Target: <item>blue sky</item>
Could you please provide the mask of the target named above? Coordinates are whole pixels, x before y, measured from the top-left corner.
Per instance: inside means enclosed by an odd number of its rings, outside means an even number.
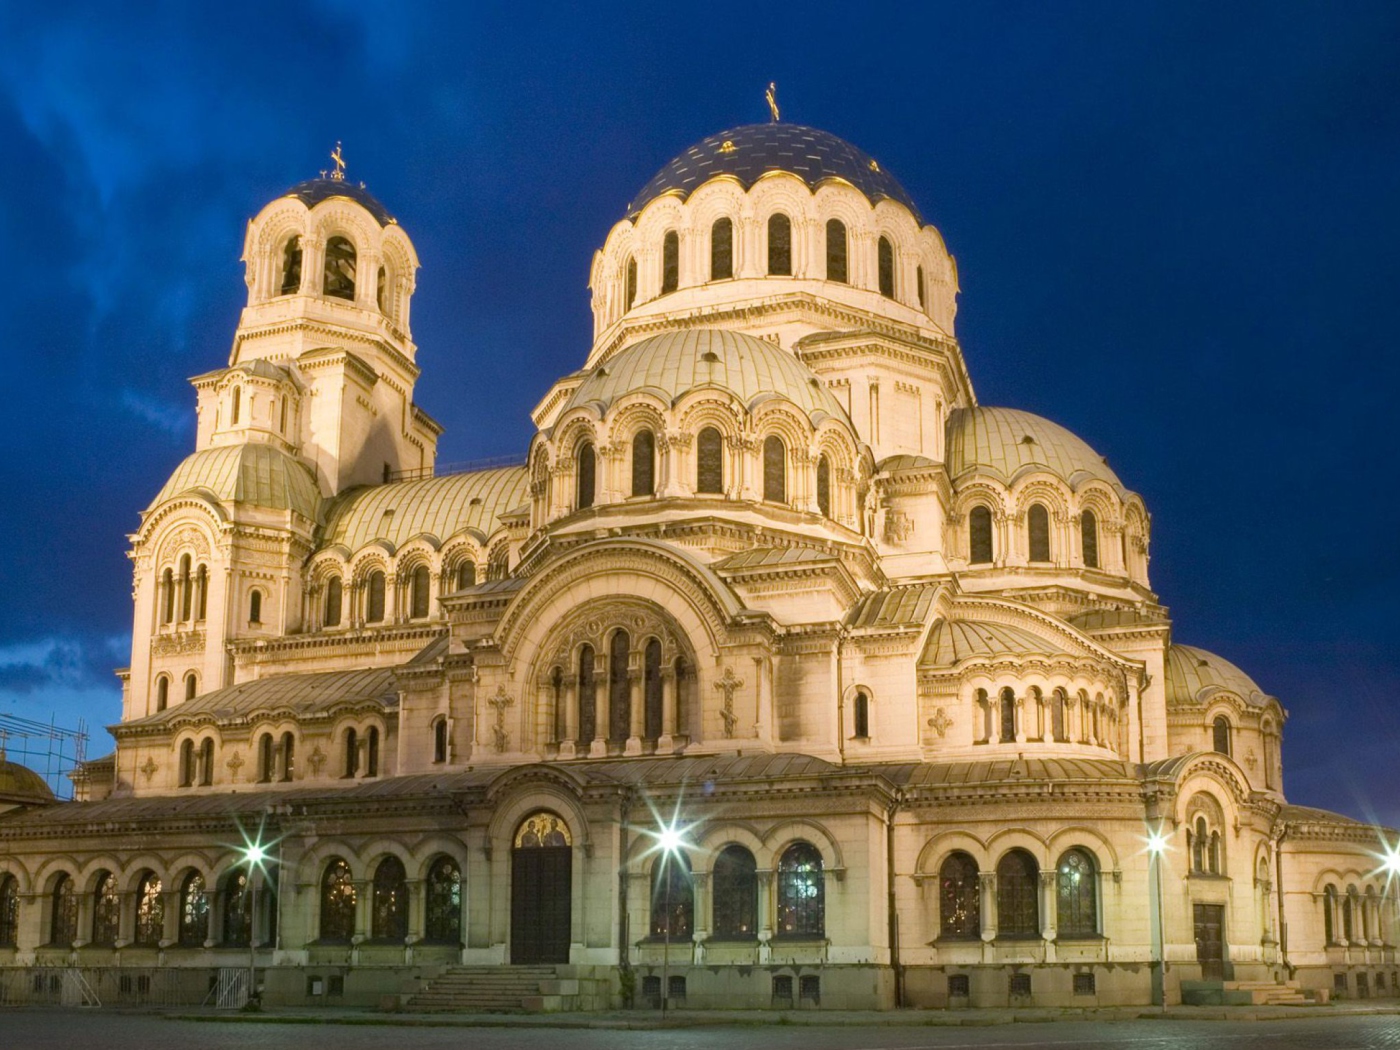
[[[8,375],[0,525],[9,543],[0,574],[0,712],[106,725],[120,715],[113,667],[126,664],[131,612],[125,534],[193,441],[193,394],[185,378],[225,363],[244,293],[239,257],[245,221],[285,188],[327,166],[326,151],[342,139],[352,179],[364,180],[413,236],[423,264],[414,310],[422,405],[445,424],[443,462],[520,452],[530,437],[527,413],[553,377],[579,367],[590,337],[586,281],[591,256],[636,190],[670,157],[714,130],[766,118],[762,87],[776,79],[785,119],[823,127],[857,143],[903,182],[958,258],[962,288],[957,326],[980,401],[1038,411],[1085,437],[1153,512],[1152,581],[1176,620],[1176,640],[1216,651],[1242,666],[1289,708],[1284,771],[1290,799],[1400,823],[1400,620],[1390,602],[1400,576],[1394,396],[1400,375],[1391,324],[1400,270],[1400,15],[1396,4],[1014,3],[851,4],[652,6],[322,3],[0,5],[0,348]]]

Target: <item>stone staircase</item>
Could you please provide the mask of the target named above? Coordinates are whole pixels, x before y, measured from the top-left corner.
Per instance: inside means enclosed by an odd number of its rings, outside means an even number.
[[[555,966],[457,966],[448,968],[422,990],[407,997],[405,1008],[425,1012],[554,1012],[578,1008],[579,983],[578,979],[560,978]]]
[[[1305,1006],[1326,1002],[1326,998],[1304,993],[1295,980],[1282,983],[1271,981],[1183,981],[1181,987],[1183,1003],[1187,1005],[1232,1005]]]

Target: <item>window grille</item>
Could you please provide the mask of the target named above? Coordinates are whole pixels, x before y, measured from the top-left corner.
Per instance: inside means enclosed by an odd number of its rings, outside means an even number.
[[[390,856],[382,859],[375,872],[372,891],[372,937],[377,940],[401,942],[408,936],[408,890],[404,866],[397,857]]]
[[[789,847],[781,857],[778,868],[777,933],[781,936],[824,937],[824,879],[822,858],[818,850],[809,843],[799,842]]]
[[[201,947],[209,936],[209,918],[210,904],[203,877],[197,873],[192,873],[185,878],[180,894],[180,918],[179,943],[186,947]]]
[[[321,892],[320,939],[327,942],[350,943],[355,931],[356,891],[348,865],[343,860],[334,859],[327,866],[322,877]]]
[[[816,975],[802,975],[799,979],[799,1000],[812,1003],[814,1005],[820,1005],[820,977]]]
[[[1096,995],[1096,975],[1092,973],[1074,973],[1073,978],[1073,995]]]
[[[1023,850],[1012,850],[998,864],[997,880],[998,936],[1011,937],[1033,937],[1039,935],[1039,916],[1037,895],[1039,870],[1035,860]]]
[[[959,852],[951,855],[945,860],[940,870],[940,936],[955,939],[974,939],[980,936],[980,878],[977,864],[969,854]]]
[[[580,649],[578,681],[579,725],[579,744],[585,747],[598,735],[596,721],[596,700],[597,692],[595,651],[591,645],[585,645]]]
[[[793,978],[789,975],[775,975],[772,979],[772,1006],[777,1007],[791,1007],[793,1002]]]
[[[163,936],[164,920],[164,905],[161,880],[152,873],[148,873],[141,878],[137,888],[136,901],[135,943],[144,946],[157,946]]]
[[[661,736],[663,716],[663,694],[661,673],[662,655],[661,643],[653,637],[647,643],[644,655],[644,674],[643,687],[644,709],[644,734],[647,739],[654,740]]]
[[[443,857],[436,860],[429,871],[426,889],[426,908],[425,939],[433,943],[456,944],[461,943],[461,873],[457,863],[450,858]]]
[[[947,984],[947,991],[949,998],[960,998],[965,999],[970,996],[970,976],[965,974],[948,975]]]
[[[715,860],[712,871],[714,935],[721,938],[754,938],[757,931],[757,880],[755,859],[748,849],[735,843],[726,847]]]
[[[1057,926],[1060,937],[1092,936],[1098,934],[1097,893],[1097,876],[1093,860],[1085,850],[1073,849],[1061,856],[1057,871]]]
[[[1027,973],[1012,973],[1009,978],[1009,995],[1014,998],[1028,998],[1032,995],[1031,980],[1031,975]]]
[[[651,936],[662,937],[668,933],[671,938],[689,938],[693,930],[693,885],[688,859],[682,854],[657,854],[653,867],[651,909]]]

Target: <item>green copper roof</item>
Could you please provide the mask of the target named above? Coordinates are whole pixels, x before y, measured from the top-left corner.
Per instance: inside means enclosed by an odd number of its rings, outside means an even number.
[[[957,409],[951,413],[947,425],[946,462],[950,477],[956,481],[962,474],[977,471],[990,472],[1008,483],[1025,470],[1047,470],[1075,486],[1083,480],[1099,479],[1125,492],[1122,483],[1101,457],[1081,439],[1057,424],[1028,412],[1003,408],[978,407]]]
[[[953,666],[962,661],[975,657],[1008,655],[1043,654],[1056,655],[1070,652],[1064,646],[1027,630],[1009,625],[979,621],[945,620],[936,624],[931,632],[922,663],[940,666]]]
[[[711,329],[694,329],[649,337],[629,346],[592,370],[573,395],[564,411],[595,401],[606,407],[630,392],[647,390],[670,404],[689,391],[706,387],[728,391],[750,408],[765,394],[787,397],[810,417],[819,411],[843,419],[846,412],[824,384],[793,355],[774,344],[742,333]]]
[[[1169,705],[1204,703],[1218,691],[1228,691],[1257,706],[1263,706],[1274,698],[1264,693],[1254,681],[1238,667],[1217,655],[1196,647],[1174,644],[1168,648],[1166,656],[1166,683],[1167,701]]]
[[[210,719],[217,722],[257,716],[305,716],[323,713],[338,706],[374,702],[390,708],[398,703],[398,688],[393,667],[330,672],[279,674],[214,690],[155,714],[123,723],[122,727],[157,725],[187,720]]]
[[[0,803],[39,804],[49,803],[55,801],[53,793],[44,780],[38,773],[20,764],[5,760],[4,751],[0,748]]]
[[[337,498],[328,508],[321,546],[342,545],[353,552],[376,540],[388,541],[395,549],[418,535],[428,535],[441,542],[468,528],[488,537],[499,527],[498,517],[529,499],[526,468],[517,466],[354,489]]]
[[[242,503],[273,510],[291,510],[309,519],[317,520],[321,494],[310,468],[288,453],[268,444],[254,443],[213,447],[194,453],[180,464],[153,501],[148,510],[171,498],[193,491],[211,495],[222,503]]]

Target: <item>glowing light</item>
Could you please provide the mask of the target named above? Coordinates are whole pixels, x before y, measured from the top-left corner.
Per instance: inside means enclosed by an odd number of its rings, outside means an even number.
[[[1150,831],[1145,840],[1147,852],[1155,857],[1164,853],[1170,849],[1170,840],[1168,836],[1163,834],[1160,828]]]
[[[661,828],[656,837],[658,849],[668,854],[675,853],[680,850],[684,842],[683,835],[673,826]]]
[[[255,842],[243,848],[245,861],[250,865],[259,865],[265,860],[268,855],[266,851],[260,843]]]
[[[1392,878],[1400,876],[1400,844],[1393,846],[1387,843],[1383,843],[1384,852],[1381,856],[1381,869]]]

